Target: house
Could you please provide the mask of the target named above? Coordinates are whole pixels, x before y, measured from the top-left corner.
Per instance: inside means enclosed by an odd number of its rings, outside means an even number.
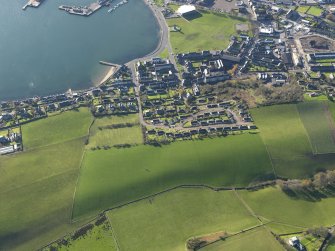
[[[288,242],[289,242],[290,245],[300,251],[303,251],[307,249],[301,244],[299,239],[295,236],[293,237],[291,237]]]

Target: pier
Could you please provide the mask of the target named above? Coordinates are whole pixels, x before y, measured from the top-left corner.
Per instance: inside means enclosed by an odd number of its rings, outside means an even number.
[[[111,0],[100,0],[98,1],[93,3],[88,6],[82,6],[84,7],[78,6],[69,6],[63,5],[59,6],[59,9],[67,12],[70,14],[82,16],[89,16],[96,12],[97,11],[102,7],[105,6],[109,6]]]
[[[100,64],[108,66],[116,67],[120,67],[120,65],[109,62],[103,61],[99,61]]]
[[[27,2],[28,3],[24,5],[22,9],[25,10],[29,7],[31,7],[38,8],[43,1],[44,0],[30,0]]]

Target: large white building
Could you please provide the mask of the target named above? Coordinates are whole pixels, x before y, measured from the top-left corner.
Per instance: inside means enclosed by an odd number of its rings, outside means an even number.
[[[182,15],[189,14],[196,11],[196,7],[192,5],[183,5],[179,7],[177,11],[177,14]]]

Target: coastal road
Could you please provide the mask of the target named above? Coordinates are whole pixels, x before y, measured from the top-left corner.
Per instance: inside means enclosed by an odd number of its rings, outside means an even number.
[[[173,54],[171,45],[169,39],[169,30],[164,16],[157,6],[147,0],[145,2],[152,11],[160,27],[160,41],[157,47],[154,51],[143,57],[135,59],[127,63],[126,64],[132,72],[133,81],[135,85],[135,91],[138,103],[139,111],[139,119],[141,124],[145,126],[146,124],[143,118],[143,114],[142,109],[140,97],[140,85],[136,75],[136,68],[135,64],[139,61],[145,61],[157,56],[161,53],[167,48],[169,53],[169,60],[174,64],[177,69],[175,60]]]

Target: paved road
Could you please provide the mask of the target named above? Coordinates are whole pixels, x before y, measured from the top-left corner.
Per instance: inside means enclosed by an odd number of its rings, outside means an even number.
[[[139,111],[139,119],[141,124],[145,126],[147,125],[144,120],[143,118],[143,114],[140,97],[140,85],[138,80],[136,74],[135,64],[139,61],[141,61],[150,60],[151,58],[156,56],[163,52],[167,47],[171,56],[170,51],[172,51],[171,46],[169,42],[169,32],[167,24],[164,17],[162,13],[158,8],[158,7],[151,3],[146,0],[145,2],[152,11],[160,27],[160,41],[156,49],[152,52],[145,56],[144,57],[135,59],[125,64],[128,66],[132,73],[133,79],[134,84],[135,82],[135,91],[138,103]]]

